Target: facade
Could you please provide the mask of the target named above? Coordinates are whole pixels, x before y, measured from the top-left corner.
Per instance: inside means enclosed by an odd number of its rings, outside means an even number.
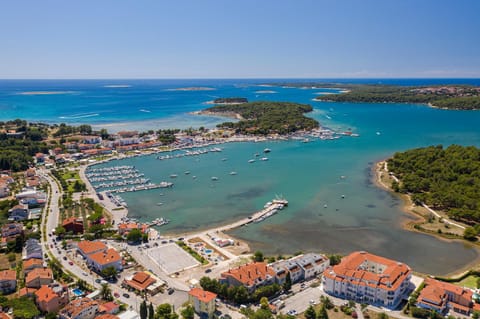
[[[275,273],[273,269],[269,267],[266,263],[262,262],[255,262],[237,267],[221,274],[220,282],[229,285],[238,286],[242,285],[246,287],[249,292],[253,292],[258,287],[268,285],[275,283]]]
[[[8,294],[16,291],[16,271],[14,270],[2,270],[4,271],[0,271],[0,292],[4,294]]]
[[[41,311],[46,312],[58,312],[58,310],[68,304],[69,300],[68,292],[68,288],[59,285],[52,287],[46,285],[42,285],[40,289],[35,292],[35,302],[37,306]]]
[[[472,300],[473,296],[473,291],[448,283],[442,282],[429,278],[425,280],[425,286],[417,299],[417,307],[434,310],[442,314],[446,314],[450,309],[456,312],[467,316],[472,312],[472,308],[474,304]]]
[[[129,279],[127,277],[124,281],[123,284],[129,287],[141,292],[147,290],[148,287],[152,285],[157,281],[148,274],[144,272],[137,272],[133,277]]]
[[[71,218],[66,219],[62,222],[62,226],[65,228],[66,232],[71,232],[74,234],[79,234],[77,233],[83,234],[84,230],[84,227],[83,220],[75,217],[71,217]]]
[[[315,277],[323,273],[323,272],[330,264],[329,258],[323,255],[310,253],[293,257],[287,260],[280,260],[268,265],[274,270],[276,277],[276,282],[281,285],[284,284],[288,273],[290,273],[292,284],[303,280],[307,280]]]
[[[106,251],[101,251],[87,256],[87,264],[97,271],[102,272],[106,268],[110,267],[114,267],[117,271],[121,271],[123,269],[122,264],[122,259],[118,252],[115,249],[111,248]]]
[[[48,268],[36,268],[32,270],[26,275],[25,282],[25,284],[27,288],[39,288],[43,285],[48,285],[52,283],[53,283],[53,277],[52,270]]]
[[[92,300],[88,298],[75,299],[62,309],[58,313],[60,319],[91,319],[95,318],[97,311],[99,306],[97,302]]]
[[[323,274],[323,287],[324,291],[331,295],[345,299],[381,306],[393,309],[399,304],[402,299],[407,297],[411,290],[411,268],[405,264],[392,260],[361,251],[355,252],[343,258],[340,264],[327,268]]]
[[[200,317],[212,318],[214,313],[216,309],[215,304],[215,300],[217,296],[216,294],[208,291],[206,291],[200,288],[192,288],[189,292],[189,301],[193,306],[196,313],[200,315]]]

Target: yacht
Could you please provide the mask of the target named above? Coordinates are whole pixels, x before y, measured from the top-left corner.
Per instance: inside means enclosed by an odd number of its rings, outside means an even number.
[[[190,173],[190,171],[185,171],[184,173],[185,175],[189,175]]]
[[[237,175],[237,172],[233,171],[228,174],[232,175]]]
[[[179,176],[176,174],[172,174],[171,173],[170,178],[175,178]]]
[[[272,149],[266,148],[262,151],[265,153],[268,153],[272,151],[270,150]]]
[[[262,156],[261,161],[268,161],[268,158],[267,157],[263,157]]]
[[[256,162],[255,161],[255,159],[251,159],[247,162],[250,163]]]
[[[217,181],[218,179],[219,178],[214,176],[212,177],[211,178],[212,181]]]

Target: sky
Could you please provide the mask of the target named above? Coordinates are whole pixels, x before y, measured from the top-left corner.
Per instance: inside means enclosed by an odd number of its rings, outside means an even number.
[[[412,77],[427,78],[480,77],[480,1],[475,0],[213,0],[31,0],[0,0],[0,79],[55,78],[367,78],[371,77],[384,78]]]

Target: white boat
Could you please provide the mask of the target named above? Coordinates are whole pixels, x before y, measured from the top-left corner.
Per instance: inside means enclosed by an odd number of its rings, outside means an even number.
[[[256,162],[255,161],[255,159],[251,159],[247,162],[250,163]]]
[[[261,155],[259,153],[255,153],[254,155],[255,157],[259,157]]]
[[[219,178],[214,176],[212,177],[211,178],[212,181],[217,181],[218,179]]]
[[[227,158],[223,158],[220,160],[224,161],[227,161]]]
[[[160,202],[155,205],[159,206],[164,205],[162,204],[164,203]]]
[[[268,153],[272,151],[270,150],[272,149],[266,148],[262,151],[265,153]]]
[[[268,161],[268,158],[267,157],[263,157],[262,156],[261,161]]]
[[[164,181],[163,181],[159,183],[159,187],[162,188],[172,187],[173,185],[173,183]]]
[[[233,171],[228,174],[232,175],[237,175],[237,172]]]
[[[189,175],[190,173],[190,171],[185,171],[184,173],[185,175]]]
[[[171,173],[170,178],[175,178],[179,176],[176,174],[172,174]]]

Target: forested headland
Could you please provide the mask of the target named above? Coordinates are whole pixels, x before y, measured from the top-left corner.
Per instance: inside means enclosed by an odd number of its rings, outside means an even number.
[[[443,86],[402,86],[380,85],[365,85],[345,85],[340,87],[346,87],[349,91],[338,94],[324,95],[316,97],[317,100],[340,102],[386,103],[417,103],[428,104],[435,107],[460,110],[476,110],[480,109],[480,87],[470,86],[449,85]]]
[[[212,107],[205,110],[208,113],[215,113],[219,115],[226,114],[238,114],[240,119],[238,122],[226,122],[218,125],[219,128],[235,129],[236,133],[256,135],[281,134],[282,135],[291,133],[302,130],[311,130],[319,127],[319,123],[314,119],[306,117],[303,113],[311,112],[313,109],[311,105],[285,102],[260,101],[234,105],[221,105]]]
[[[410,194],[414,203],[419,204],[423,202],[436,209],[446,212],[450,218],[472,225],[480,224],[480,149],[472,146],[452,145],[446,148],[439,146],[432,146],[395,153],[393,157],[387,161],[389,171],[400,180],[392,182],[392,189],[398,192]]]

